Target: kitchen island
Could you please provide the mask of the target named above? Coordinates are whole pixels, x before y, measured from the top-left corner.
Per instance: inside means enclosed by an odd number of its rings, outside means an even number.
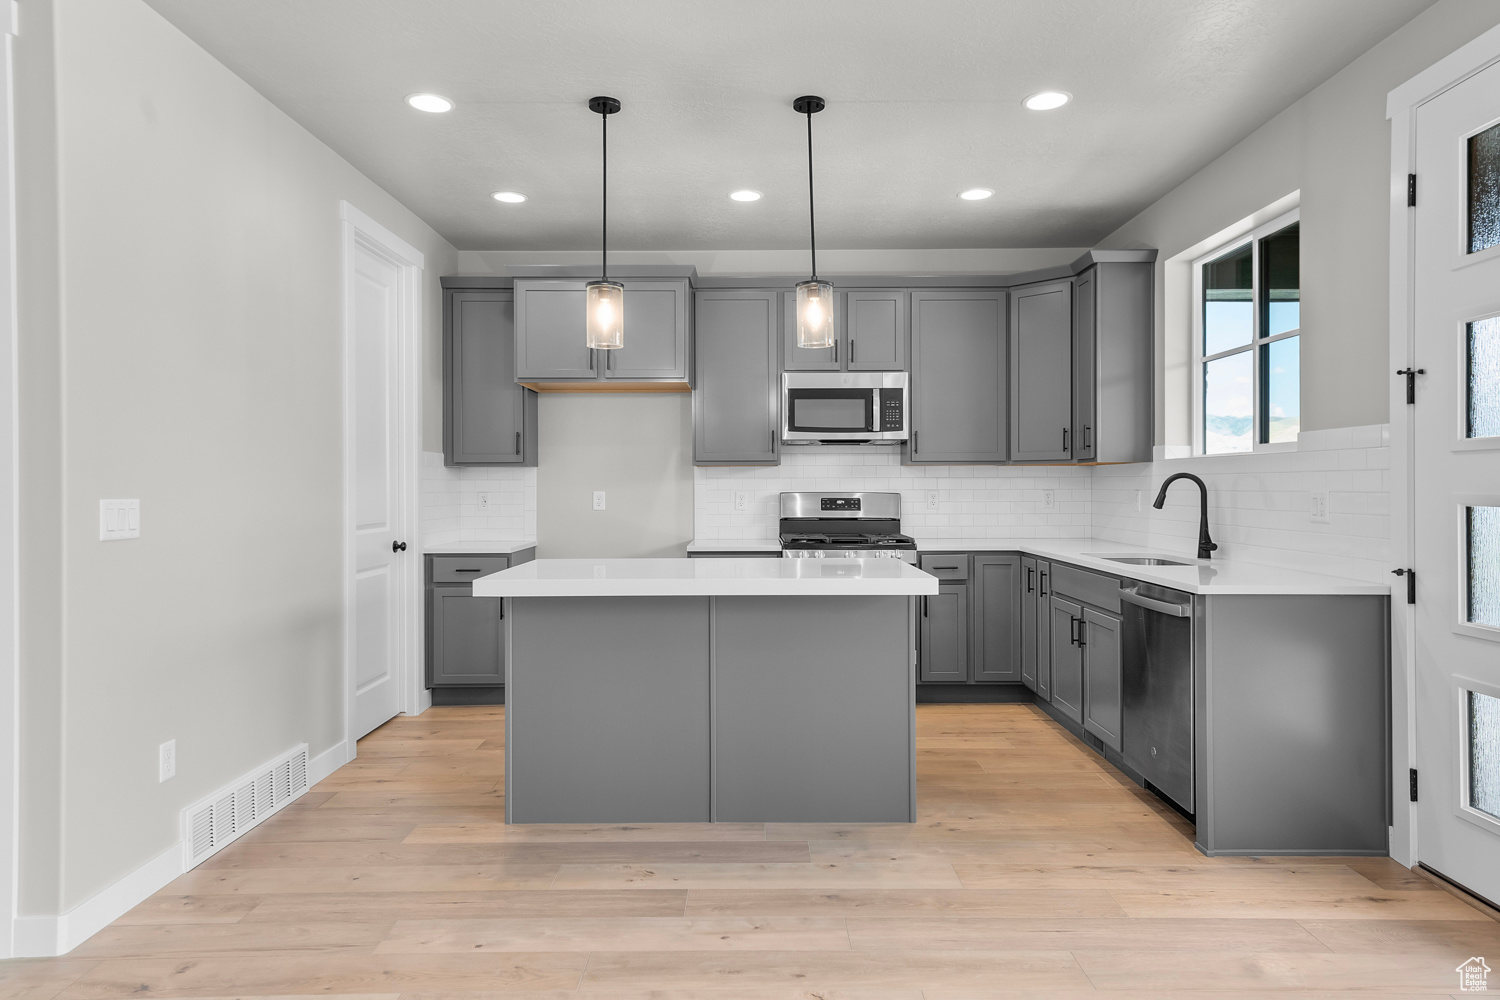
[[[937,579],[899,560],[730,559],[541,559],[475,580],[474,596],[503,598],[506,648],[506,817],[514,823],[784,822],[911,822],[915,816],[914,673],[918,598],[939,593]]]

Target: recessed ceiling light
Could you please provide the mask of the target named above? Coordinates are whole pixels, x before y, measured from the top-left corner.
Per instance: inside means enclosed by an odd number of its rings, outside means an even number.
[[[751,202],[758,201],[762,196],[761,192],[747,189],[733,191],[729,196],[731,199],[740,202]]]
[[[499,191],[493,193],[492,197],[498,201],[509,204],[517,204],[527,201],[527,196],[518,192],[508,191]]]
[[[1073,98],[1068,93],[1056,91],[1044,91],[1032,95],[1026,98],[1023,103],[1026,108],[1036,111],[1043,111],[1056,109],[1068,103]]]
[[[975,201],[989,198],[994,194],[994,190],[983,188],[974,188],[962,192],[959,197],[965,200]]]
[[[417,93],[406,96],[406,101],[411,107],[425,112],[438,113],[450,111],[454,106],[454,101],[440,95],[428,93]]]

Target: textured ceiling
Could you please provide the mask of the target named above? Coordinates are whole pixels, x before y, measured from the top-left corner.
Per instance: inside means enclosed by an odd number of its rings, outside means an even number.
[[[1425,8],[1431,0],[695,0],[147,0],[154,8],[462,249],[586,249],[598,244],[599,120],[585,105],[596,93],[616,96],[625,106],[610,122],[611,245],[623,250],[770,249],[806,245],[805,120],[789,109],[792,97],[814,92],[829,102],[814,120],[820,243],[840,249],[1089,246]],[[1076,101],[1057,112],[1029,112],[1019,102],[1041,88],[1069,90]],[[402,98],[420,90],[448,95],[458,107],[444,116],[413,111]],[[760,203],[736,204],[726,194],[744,186],[765,192]],[[962,202],[956,192],[976,185],[996,189],[988,201]],[[498,205],[488,195],[503,188],[525,192],[529,202]]]

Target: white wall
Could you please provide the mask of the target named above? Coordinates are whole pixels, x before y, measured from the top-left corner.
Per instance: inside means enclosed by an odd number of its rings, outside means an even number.
[[[1387,320],[1389,131],[1384,112],[1387,91],[1500,22],[1500,5],[1491,0],[1441,0],[1100,242],[1104,248],[1152,247],[1160,251],[1157,273],[1157,357],[1186,349],[1190,290],[1183,273],[1175,275],[1164,262],[1284,197],[1300,190],[1302,265],[1302,428],[1315,430],[1382,424],[1388,420]],[[1185,377],[1157,382],[1157,443],[1176,445],[1191,441]]]
[[[23,503],[23,742],[22,913],[64,913],[175,844],[181,807],[300,741],[315,755],[342,741],[341,562],[341,258],[339,200],[346,199],[427,255],[426,322],[431,342],[440,304],[436,277],[455,268],[454,251],[442,238],[138,0],[27,0],[18,47],[23,200],[22,447],[32,479]],[[98,499],[140,497],[143,535],[137,542],[98,542]],[[157,784],[157,744],[177,739],[178,775]]]
[[[544,558],[599,557],[682,557],[693,532],[691,397],[686,393],[542,393],[540,398],[537,485],[537,555]],[[606,510],[592,509],[592,493],[598,489],[606,492]]]

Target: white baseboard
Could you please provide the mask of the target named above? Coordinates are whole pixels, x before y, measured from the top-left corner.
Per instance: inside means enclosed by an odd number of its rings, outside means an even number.
[[[310,760],[308,766],[308,782],[310,787],[327,777],[352,759],[350,740],[342,740]]]
[[[147,863],[61,916],[21,916],[16,919],[14,933],[15,957],[51,957],[66,954],[182,874],[182,846],[178,842]]]

